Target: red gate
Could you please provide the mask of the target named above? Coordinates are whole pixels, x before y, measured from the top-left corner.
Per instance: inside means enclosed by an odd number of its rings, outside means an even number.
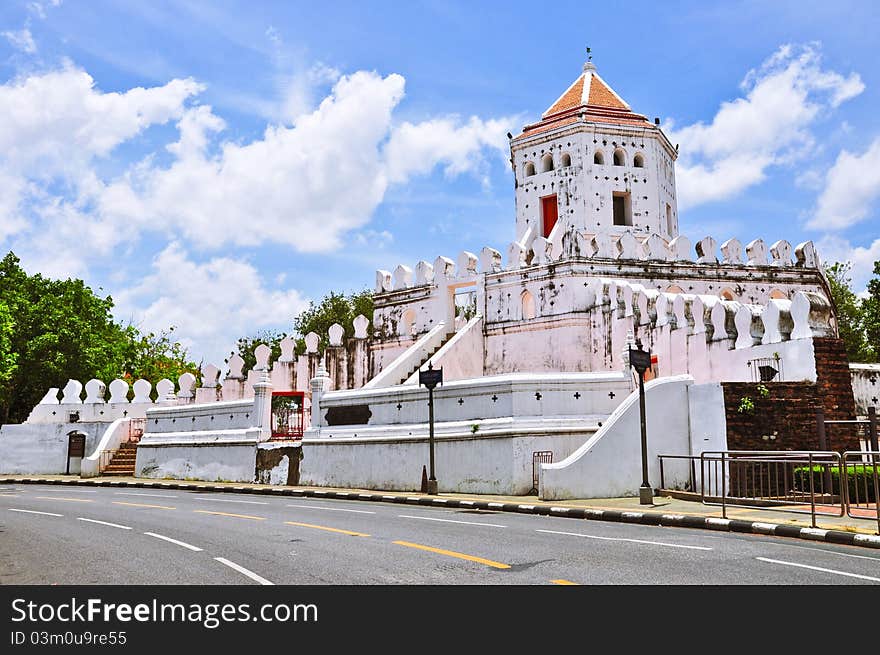
[[[272,393],[272,402],[271,441],[288,441],[302,439],[304,427],[304,392],[296,391],[282,391]]]

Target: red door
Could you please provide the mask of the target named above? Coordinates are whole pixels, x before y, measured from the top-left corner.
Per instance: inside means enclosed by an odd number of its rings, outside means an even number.
[[[558,217],[557,196],[553,195],[541,198],[541,205],[543,221],[543,235],[546,239],[550,234],[557,221]]]

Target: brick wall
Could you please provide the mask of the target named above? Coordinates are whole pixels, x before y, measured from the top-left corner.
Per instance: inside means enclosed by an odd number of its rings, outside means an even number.
[[[727,423],[728,449],[733,450],[819,450],[819,442],[816,421],[817,410],[822,407],[826,420],[851,420],[855,418],[855,408],[848,360],[843,343],[839,338],[813,339],[817,370],[817,383],[799,382],[775,382],[764,383],[770,394],[764,399],[758,392],[758,383],[723,383]],[[859,449],[858,432],[854,426],[830,426],[826,429],[827,449],[841,452]],[[744,396],[751,397],[756,410],[752,413],[737,411]]]

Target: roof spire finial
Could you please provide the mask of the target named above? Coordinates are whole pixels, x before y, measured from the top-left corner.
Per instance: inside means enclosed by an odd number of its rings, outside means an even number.
[[[596,67],[592,60],[591,48],[586,46],[587,60],[582,68],[585,73],[588,72],[596,71]]]

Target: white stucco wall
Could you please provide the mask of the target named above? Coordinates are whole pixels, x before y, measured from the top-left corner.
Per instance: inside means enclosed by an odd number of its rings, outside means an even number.
[[[86,436],[85,450],[87,454],[93,451],[99,437],[107,427],[108,423],[92,423],[18,424],[8,424],[0,427],[0,474],[62,474],[66,472],[69,434],[74,431],[83,432]],[[71,460],[70,474],[80,473],[80,462],[78,458]]]
[[[868,407],[872,406],[876,407],[880,414],[880,401],[874,399],[880,399],[880,364],[850,364],[851,379],[857,414],[861,416],[867,416]]]
[[[618,373],[519,373],[445,382],[434,391],[435,416],[437,421],[476,421],[493,418],[543,416],[548,418],[569,415],[609,415],[631,388],[630,376]],[[381,389],[364,389],[329,392],[320,397],[318,414],[312,416],[312,427],[306,434],[306,438],[327,437],[335,434],[341,426],[326,426],[326,413],[332,408],[367,404],[371,413],[367,426],[426,423],[428,390],[416,385],[401,385]]]
[[[595,435],[566,460],[543,465],[541,470],[540,497],[545,500],[575,498],[636,496],[642,481],[640,423],[638,392],[633,392],[620,406]],[[724,417],[724,402],[717,388],[701,390],[691,398],[689,391],[694,381],[689,375],[656,379],[646,384],[646,404],[649,481],[654,487],[659,486],[659,467],[658,454],[691,454],[693,450],[691,434],[691,419],[699,417],[699,449],[707,443],[721,444],[717,435]],[[666,487],[685,484],[687,468],[671,466],[666,474]]]
[[[189,443],[140,444],[137,451],[136,476],[146,478],[246,482],[254,482],[257,441],[233,441],[229,440],[216,443],[198,443],[193,440]]]
[[[573,417],[555,420],[534,419],[498,419],[480,422],[475,433],[470,422],[437,423],[435,434],[435,466],[439,490],[445,492],[503,494],[528,494],[532,486],[532,452],[552,450],[554,459],[564,458],[582,444],[597,428],[595,417]],[[429,467],[429,448],[426,424],[417,425],[337,430],[333,439],[304,439],[300,481],[304,485],[349,487],[382,490],[419,490],[421,482],[422,466]]]

